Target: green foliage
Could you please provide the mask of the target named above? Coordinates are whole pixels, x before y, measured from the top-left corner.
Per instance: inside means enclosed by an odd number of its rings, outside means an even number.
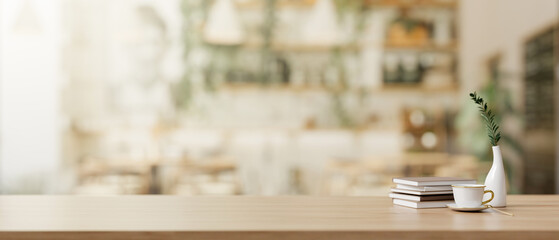
[[[484,120],[488,136],[492,145],[496,147],[501,137],[501,133],[495,119],[495,115],[488,107],[487,103],[482,98],[478,96],[476,92],[468,94],[472,100],[477,104],[482,117]]]

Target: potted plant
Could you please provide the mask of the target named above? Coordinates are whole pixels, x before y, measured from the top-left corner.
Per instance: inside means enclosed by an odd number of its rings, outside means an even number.
[[[490,109],[485,101],[474,92],[469,94],[470,98],[478,105],[478,108],[484,121],[489,139],[492,146],[493,156],[493,164],[486,178],[485,183],[486,188],[493,191],[495,195],[493,199],[489,204],[494,207],[506,207],[506,179],[502,157],[500,148],[497,144],[501,138],[501,133],[498,125],[495,119],[495,113]]]

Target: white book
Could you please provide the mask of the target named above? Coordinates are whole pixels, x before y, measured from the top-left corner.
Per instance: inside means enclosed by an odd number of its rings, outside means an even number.
[[[396,188],[406,190],[419,191],[423,192],[436,191],[450,191],[452,190],[452,186],[448,185],[440,186],[414,186],[399,184],[398,185],[397,183]]]
[[[452,200],[442,201],[436,201],[418,202],[410,201],[399,199],[393,199],[393,204],[407,207],[420,209],[423,208],[441,208],[446,207],[447,204],[451,204],[456,203]]]
[[[416,191],[400,189],[395,188],[391,188],[392,193],[393,192],[409,194],[416,195],[437,195],[448,194],[452,194],[453,192],[452,190],[448,191],[438,191],[428,192]]]
[[[450,177],[405,177],[401,178],[393,178],[393,182],[397,184],[401,184],[415,186],[438,186],[442,185],[465,184],[474,184],[477,182],[473,179],[470,179]]]

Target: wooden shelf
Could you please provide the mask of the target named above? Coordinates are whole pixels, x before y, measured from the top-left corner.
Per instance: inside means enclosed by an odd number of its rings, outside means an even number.
[[[383,7],[418,8],[416,7],[429,8],[457,8],[459,3],[455,0],[364,0],[364,6],[368,8]],[[279,8],[309,8],[313,7],[317,0],[279,0],[276,6]],[[237,7],[241,9],[261,9],[264,5],[263,1],[257,0],[250,0],[248,1],[236,2]]]
[[[365,0],[365,6],[373,8],[374,7],[388,7],[411,8],[424,7],[433,8],[458,8],[458,2],[454,0],[396,0]]]
[[[411,92],[426,93],[456,93],[460,87],[455,83],[447,86],[435,87],[430,87],[422,85],[421,83],[417,84],[395,83],[390,84],[383,84],[382,88],[379,91],[390,93],[402,92],[406,92],[411,93]]]
[[[358,51],[362,49],[366,44],[364,43],[333,46],[308,45],[304,44],[282,44],[278,43],[276,44],[272,44],[271,49],[272,51],[281,52],[305,52],[309,53],[316,52],[327,52],[335,50],[339,50],[351,52],[352,51]],[[388,42],[384,44],[383,51],[400,51],[441,52],[456,52],[458,49],[458,45],[454,42],[444,46],[439,46],[434,44],[430,44],[414,45],[408,44],[404,45],[400,44],[396,44]],[[262,47],[262,45],[257,43],[248,43],[241,45],[241,48],[250,49],[258,49]]]
[[[453,52],[457,51],[458,47],[458,45],[456,41],[451,42],[451,43],[444,46],[439,46],[433,43],[423,44],[414,45],[410,44],[402,45],[404,44],[398,44],[387,42],[384,45],[384,50],[387,51],[430,51],[449,52]]]
[[[251,91],[273,91],[284,92],[288,91],[296,93],[315,92],[356,92],[377,93],[415,92],[418,93],[422,92],[431,93],[455,93],[460,88],[455,84],[443,87],[427,87],[420,84],[401,84],[397,83],[389,84],[385,84],[380,88],[351,88],[345,89],[341,87],[307,86],[273,85],[264,85],[245,83],[240,84],[224,84],[218,87],[219,90],[238,92]]]
[[[277,43],[273,43],[270,48],[270,50],[278,52],[327,52],[332,51],[336,49],[344,51],[356,51],[360,50],[362,46],[358,44],[344,44],[336,46],[315,45],[307,44],[293,44]],[[263,43],[251,42],[240,45],[241,48],[248,49],[252,49],[257,50],[263,47]]]

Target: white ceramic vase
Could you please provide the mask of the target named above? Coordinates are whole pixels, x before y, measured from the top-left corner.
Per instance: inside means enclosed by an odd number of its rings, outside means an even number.
[[[492,146],[493,156],[493,163],[491,168],[486,178],[485,182],[486,190],[492,190],[494,193],[494,198],[488,204],[494,207],[506,207],[506,198],[507,194],[506,187],[506,179],[503,161],[502,158],[501,151],[499,146]]]

